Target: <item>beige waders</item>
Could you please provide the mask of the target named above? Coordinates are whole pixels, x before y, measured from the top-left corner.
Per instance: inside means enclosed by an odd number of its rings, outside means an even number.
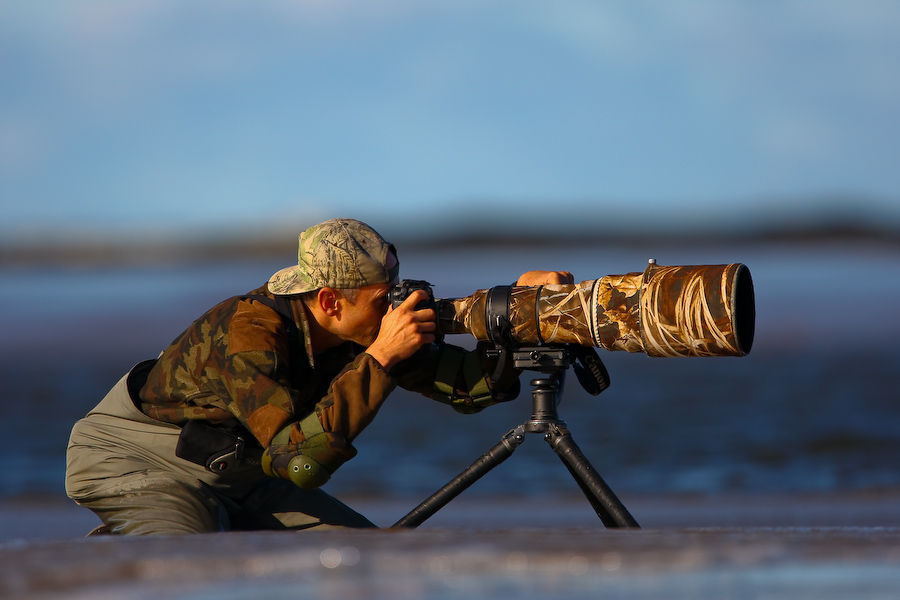
[[[179,534],[239,530],[274,529],[305,529],[315,527],[375,527],[371,522],[321,490],[302,490],[289,481],[267,478],[258,464],[240,464],[219,475],[201,466],[175,456],[175,448],[182,428],[152,419],[138,410],[129,393],[129,379],[141,379],[153,362],[139,364],[117,383],[97,406],[73,427],[67,451],[66,492],[71,499],[95,512],[113,533],[136,534]]]

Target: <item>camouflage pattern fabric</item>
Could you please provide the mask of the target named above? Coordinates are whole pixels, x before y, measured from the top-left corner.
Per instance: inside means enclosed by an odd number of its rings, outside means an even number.
[[[287,324],[274,309],[249,297],[236,297],[224,301],[199,318],[162,353],[139,393],[140,407],[144,414],[163,422],[181,424],[191,419],[201,419],[231,430],[246,430],[265,451],[266,474],[288,480],[290,460],[305,453],[331,473],[357,453],[351,442],[372,420],[386,398],[397,385],[432,398],[445,347],[428,345],[410,359],[396,366],[391,376],[361,347],[348,343],[314,357],[311,350],[307,317],[300,301],[293,301],[295,321],[301,340],[293,347],[288,343]],[[518,372],[505,373],[496,390],[473,399],[469,389],[484,387],[461,369],[449,376],[451,391],[440,394],[438,398],[463,412],[475,412],[495,402],[513,399],[518,392]],[[309,441],[299,422],[313,412],[318,416],[323,433]],[[273,296],[264,286],[247,294]],[[486,370],[492,367],[478,352]]]
[[[755,302],[749,270],[743,264],[684,266],[659,266],[653,262],[645,271],[605,277],[573,284],[515,287],[510,291],[509,310],[510,336],[517,344],[573,344],[644,353],[653,357],[676,357],[745,356],[751,349],[755,319]],[[479,340],[490,340],[486,304],[490,290],[480,290],[464,298],[441,300],[438,304],[438,328],[445,334],[469,333]]]
[[[280,270],[270,278],[269,288],[274,294],[283,295],[299,294],[325,287],[344,289],[358,288],[376,284],[390,283],[399,273],[399,263],[390,269],[386,268],[389,253],[396,255],[396,250],[373,229],[364,223],[353,219],[333,219],[307,229],[299,236],[298,265]]]

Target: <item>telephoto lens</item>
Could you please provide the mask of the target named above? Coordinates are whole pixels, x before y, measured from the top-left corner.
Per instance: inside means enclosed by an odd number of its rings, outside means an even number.
[[[659,266],[652,258],[644,271],[604,277],[575,284],[528,287],[498,286],[461,298],[435,300],[439,332],[443,334],[472,334],[476,339],[506,345],[536,345],[573,344],[644,353],[652,357],[746,356],[751,350],[755,327],[755,298],[750,270],[743,264],[688,266]]]

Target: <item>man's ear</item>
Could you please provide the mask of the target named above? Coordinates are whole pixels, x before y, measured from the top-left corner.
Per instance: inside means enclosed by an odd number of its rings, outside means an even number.
[[[316,300],[317,304],[321,311],[330,317],[339,316],[341,309],[340,297],[334,289],[328,287],[324,287],[319,289]]]

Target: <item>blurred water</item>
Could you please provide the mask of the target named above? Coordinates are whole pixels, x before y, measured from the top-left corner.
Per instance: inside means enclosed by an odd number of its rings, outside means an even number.
[[[568,269],[580,280],[642,270],[651,256],[661,264],[712,264],[743,262],[751,268],[757,296],[757,331],[753,352],[746,358],[650,359],[643,355],[600,351],[612,377],[612,387],[597,399],[586,395],[571,376],[560,409],[580,447],[616,492],[850,490],[900,487],[900,401],[900,375],[894,341],[900,329],[900,252],[896,247],[822,244],[817,246],[605,248],[496,248],[488,250],[400,251],[403,277],[431,280],[438,296],[449,297],[512,281],[527,269]],[[217,301],[260,285],[273,271],[290,263],[286,261],[260,260],[228,263],[98,269],[0,269],[0,366],[3,469],[0,473],[0,497],[29,493],[62,494],[65,446],[72,423],[90,409],[134,362],[154,356],[192,320]],[[527,373],[519,400],[467,417],[425,399],[398,392],[356,444],[361,453],[328,483],[333,494],[426,496],[469,464],[531,414]],[[570,476],[542,439],[528,439],[513,457],[473,487],[471,494],[540,493],[575,489]],[[469,346],[460,335],[451,341]]]

